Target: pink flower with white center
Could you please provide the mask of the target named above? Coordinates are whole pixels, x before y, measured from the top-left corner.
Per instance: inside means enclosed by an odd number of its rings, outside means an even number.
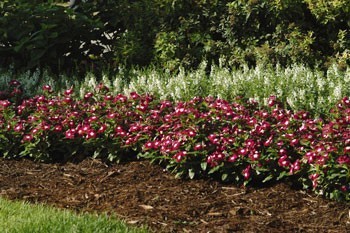
[[[272,106],[276,105],[276,101],[277,97],[275,96],[270,96],[268,100],[268,106],[270,107],[274,107]]]
[[[232,162],[238,161],[236,160],[240,157],[235,153],[233,154],[228,158],[228,162],[234,163]]]
[[[98,134],[99,132],[100,134],[105,132],[107,128],[107,125],[106,124],[102,124],[98,130]]]
[[[290,143],[291,146],[295,146],[299,144],[299,140],[295,138],[291,140]]]
[[[129,134],[124,131],[120,131],[122,132],[118,132],[116,135],[123,137],[129,136],[127,135]]]
[[[67,96],[63,99],[63,100],[64,103],[69,104],[73,102],[71,101],[73,101],[71,97]]]
[[[11,91],[11,96],[17,96],[22,94],[22,90],[17,88],[14,88],[12,92]]]
[[[37,128],[35,128],[31,130],[31,134],[34,135],[39,132],[39,129]]]
[[[41,124],[41,129],[45,131],[48,130],[50,130],[51,126],[47,123],[43,122]]]
[[[285,143],[281,140],[277,142],[277,145],[280,149],[284,144]]]
[[[177,153],[172,157],[178,162],[180,162],[187,154],[187,152],[185,151],[181,151]]]
[[[244,156],[248,154],[248,150],[244,148],[242,148],[238,150],[238,154],[242,156]]]
[[[302,123],[302,125],[298,130],[299,132],[303,132],[307,130],[307,127],[305,123]]]
[[[305,154],[305,158],[306,157],[309,164],[313,163],[316,157],[316,153],[314,152],[308,152]]]
[[[225,115],[226,117],[230,117],[235,115],[233,111],[231,110],[230,110],[226,112]]]
[[[81,136],[85,135],[85,131],[81,128],[83,127],[78,127],[77,132],[77,134]]]
[[[207,165],[208,163],[210,167],[214,167],[218,165],[217,161],[216,161],[214,156],[212,155],[211,155],[207,157]]]
[[[249,164],[242,172],[242,174],[245,180],[248,180],[250,178],[251,174],[251,167]]]
[[[98,117],[96,116],[91,116],[88,120],[89,123],[94,122],[98,120]]]
[[[170,148],[174,151],[178,150],[181,145],[181,142],[177,141],[176,141],[172,144],[172,148]]]
[[[340,156],[339,156],[337,160],[338,163],[341,164],[345,164],[350,165],[350,156],[344,155]]]
[[[39,96],[37,99],[37,100],[39,103],[46,102],[46,97],[44,96]]]
[[[52,89],[50,85],[44,85],[42,89],[45,91],[50,92],[52,92]]]
[[[65,96],[71,96],[69,95],[73,94],[74,91],[73,88],[71,88],[64,91],[64,93]]]
[[[316,188],[318,184],[318,182],[319,174],[313,173],[315,174],[311,174],[309,177],[312,182],[313,186],[313,188]]]
[[[97,135],[95,131],[91,129],[89,130],[88,131],[86,137],[88,139],[92,139],[97,137]]]
[[[271,145],[273,141],[273,135],[272,135],[268,138],[269,139],[264,142],[264,146],[267,147]]]
[[[144,146],[144,147],[146,150],[151,149],[155,148],[154,147],[154,143],[152,142],[146,142]]]
[[[282,156],[287,154],[287,150],[285,148],[281,148],[279,151],[279,155],[281,155]]]
[[[140,98],[140,94],[139,96],[136,92],[131,92],[130,95],[131,98],[135,100]]]
[[[165,146],[170,146],[172,144],[172,140],[170,139],[164,139],[166,140],[162,141],[162,145]]]
[[[19,132],[23,130],[23,123],[19,123],[15,126],[14,131]]]
[[[69,122],[68,120],[68,125],[71,129],[75,128],[75,122],[71,120]]]
[[[317,159],[316,163],[320,165],[324,165],[327,161],[328,159],[328,155],[327,157],[323,156],[318,156]]]
[[[345,146],[343,151],[346,155],[346,153],[350,153],[350,146],[346,146],[346,148]]]
[[[228,137],[230,138],[226,138],[226,142],[231,144],[235,142],[235,139],[232,137]]]
[[[55,125],[54,127],[54,131],[57,132],[62,132],[63,128],[61,125]]]
[[[11,102],[7,100],[1,100],[0,103],[0,105],[4,107],[5,108],[9,107],[11,104]]]
[[[163,145],[160,147],[160,151],[163,153],[167,154],[171,152],[171,148]]]
[[[17,80],[11,80],[9,83],[10,86],[18,86],[22,84]]]
[[[188,130],[187,133],[187,135],[191,137],[195,137],[196,136],[196,132],[193,130]]]
[[[75,135],[75,130],[74,129],[70,129],[65,132],[65,137],[68,139],[74,139]]]
[[[117,133],[125,131],[124,130],[121,126],[117,126],[115,129],[116,134]]]
[[[115,97],[114,101],[116,102],[120,101],[118,102],[124,102],[122,103],[126,102],[128,98],[125,96],[121,94],[119,94]]]
[[[175,114],[178,116],[187,112],[185,108],[183,107],[176,107],[175,110]]]
[[[251,149],[255,147],[256,145],[255,141],[251,139],[247,139],[245,142],[246,147]]]
[[[82,130],[86,133],[91,129],[91,126],[89,124],[85,124],[82,126]]]
[[[290,162],[287,155],[284,155],[280,157],[278,161],[279,166],[284,167],[288,167],[290,164]]]
[[[98,90],[100,91],[104,91],[108,92],[109,90],[109,88],[105,85],[103,83],[99,83],[97,87]]]
[[[84,95],[84,99],[85,101],[90,99],[93,95],[93,93],[89,92]]]
[[[249,121],[248,119],[248,125],[249,125],[253,126],[257,124],[257,119],[253,118],[252,117]]]
[[[255,161],[259,160],[259,159],[261,155],[258,151],[254,151],[254,152],[249,154],[249,158],[253,161]]]
[[[217,135],[213,134],[210,134],[208,137],[208,138],[212,144],[213,144],[217,145],[219,142],[220,141],[218,137],[217,139]]]
[[[350,137],[346,139],[344,143],[345,143],[346,146],[350,145]],[[349,136],[350,136],[350,135],[349,134]]]
[[[264,110],[261,114],[261,117],[265,119],[269,116],[269,113],[265,111]]]
[[[154,141],[153,143],[153,147],[154,149],[158,149],[161,145],[161,142],[159,141]]]
[[[142,112],[145,112],[147,110],[148,106],[148,105],[141,104],[143,105],[138,105],[136,108]]]
[[[139,131],[140,127],[139,125],[134,125],[129,128],[129,132],[134,132]]]
[[[215,152],[214,159],[218,161],[223,161],[225,159],[225,155],[223,153],[219,152],[217,152],[216,154]]]
[[[24,141],[31,141],[33,138],[33,136],[31,135],[24,135],[23,140]]]
[[[113,100],[113,96],[110,95],[106,95],[104,98],[105,101],[109,101]]]
[[[289,120],[285,120],[283,123],[284,126],[289,126],[290,125],[290,121]]]
[[[107,115],[108,120],[109,119],[113,119],[116,118],[117,114],[116,116],[116,113],[110,113],[108,114]]]
[[[298,158],[295,162],[290,165],[290,174],[294,174],[295,172],[299,171],[301,167],[300,166],[300,161]]]

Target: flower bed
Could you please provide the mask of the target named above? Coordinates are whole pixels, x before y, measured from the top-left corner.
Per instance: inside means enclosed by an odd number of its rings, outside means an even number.
[[[305,111],[293,112],[283,108],[275,97],[270,97],[268,106],[262,106],[253,101],[238,98],[233,102],[211,97],[202,98],[197,97],[185,102],[175,102],[164,100],[155,100],[150,96],[131,93],[129,97],[121,94],[112,96],[102,83],[94,93],[86,93],[84,98],[75,97],[75,93],[70,89],[61,94],[55,95],[49,86],[43,86],[45,94],[21,101],[17,98],[20,93],[18,82],[12,81],[9,99],[0,100],[0,153],[5,157],[31,157],[37,160],[67,160],[81,155],[106,158],[112,161],[124,160],[133,154],[165,165],[178,176],[191,178],[208,176],[221,177],[222,181],[232,182],[242,185],[288,179],[306,189],[312,188],[315,192],[334,199],[349,201],[350,179],[350,100],[346,96],[332,109],[329,119],[312,119]]]

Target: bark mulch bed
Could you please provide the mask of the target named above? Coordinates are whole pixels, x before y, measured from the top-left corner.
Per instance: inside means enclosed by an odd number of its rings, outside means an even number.
[[[36,163],[29,160],[10,160],[0,159],[0,196],[10,199],[25,200],[31,202],[46,203],[61,208],[68,208],[76,211],[99,212],[113,213],[125,220],[130,224],[140,225],[145,224],[156,232],[350,232],[350,204],[329,201],[306,192],[293,189],[287,184],[283,183],[275,184],[268,187],[245,189],[211,180],[181,180],[166,172],[159,166],[152,165],[146,161],[137,161],[116,165],[108,165],[98,160],[86,159],[78,163],[54,164]]]

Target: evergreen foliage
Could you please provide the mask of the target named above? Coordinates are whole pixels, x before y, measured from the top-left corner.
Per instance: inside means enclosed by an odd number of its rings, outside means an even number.
[[[137,65],[141,66],[155,64],[173,70],[180,66],[195,68],[203,60],[218,64],[219,58],[225,60],[227,66],[234,66],[264,64],[274,64],[289,65],[293,63],[303,63],[309,66],[328,67],[336,62],[342,69],[350,63],[350,5],[347,0],[333,0],[329,1],[313,0],[238,0],[234,1],[222,0],[140,0],[136,1],[88,0],[71,9],[60,1],[44,1],[4,0],[0,5],[0,65],[4,67],[14,63],[19,68],[51,67],[54,71],[67,70],[74,68],[81,69]]]

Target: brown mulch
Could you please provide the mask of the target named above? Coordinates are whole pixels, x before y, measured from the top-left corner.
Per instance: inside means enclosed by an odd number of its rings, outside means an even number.
[[[77,163],[55,164],[36,163],[29,160],[10,160],[0,159],[0,196],[13,200],[14,199],[45,203],[61,208],[68,208],[76,211],[99,212],[113,213],[125,220],[130,224],[141,225],[145,224],[156,232],[326,232],[350,232],[350,204],[330,201],[303,191],[292,189],[289,185],[282,183],[273,185],[269,187],[245,189],[211,180],[181,180],[166,172],[160,166],[152,165],[146,161],[137,161],[116,165],[107,165],[99,160],[87,159]]]

